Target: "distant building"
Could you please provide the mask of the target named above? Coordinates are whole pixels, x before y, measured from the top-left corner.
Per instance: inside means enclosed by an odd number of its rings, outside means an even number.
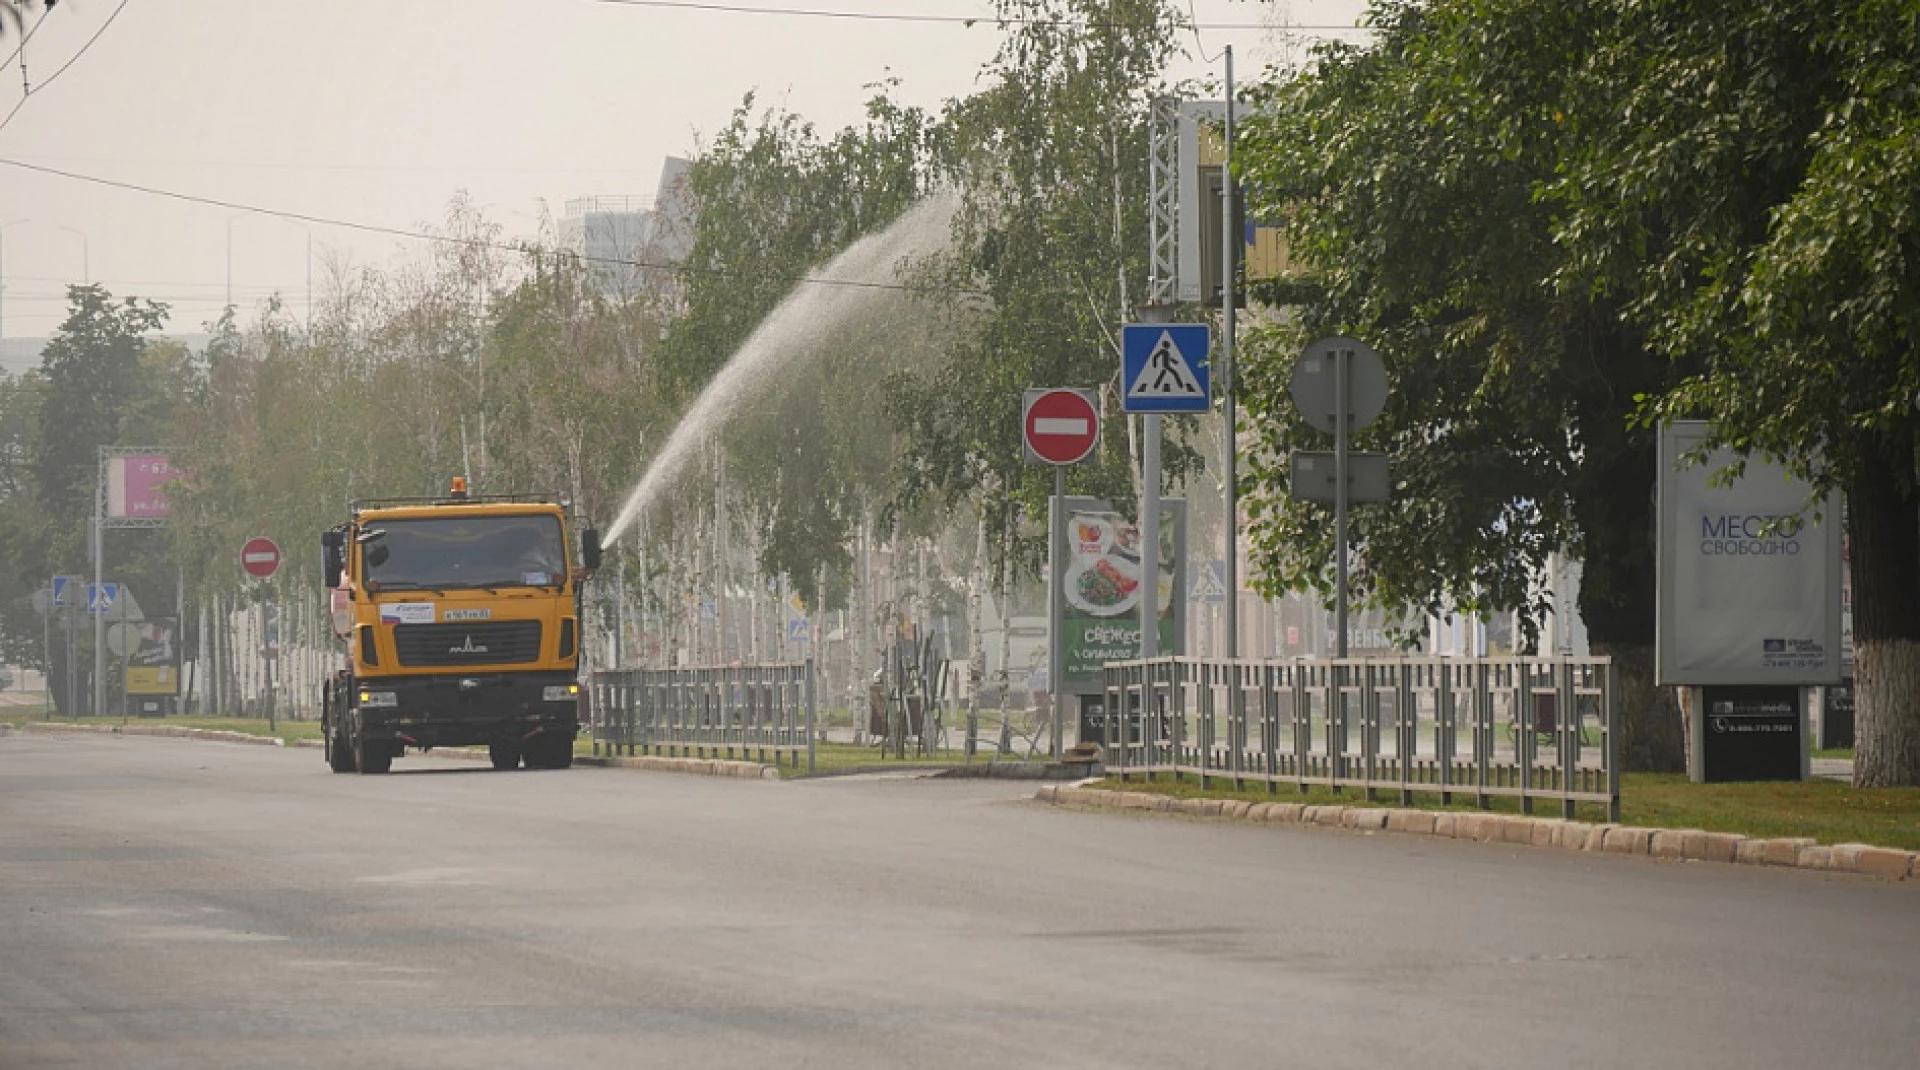
[[[41,367],[44,349],[53,340],[48,337],[0,337],[0,374],[16,376]],[[147,336],[150,341],[170,341],[180,343],[193,352],[199,352],[207,346],[212,336],[205,332],[167,332]]]
[[[561,246],[582,256],[586,270],[602,294],[612,300],[629,300],[645,295],[673,298],[678,292],[672,269],[692,246],[691,209],[684,192],[684,180],[690,163],[682,158],[667,157],[657,191],[651,202],[629,196],[599,196],[575,198],[564,202],[565,213],[557,226]]]

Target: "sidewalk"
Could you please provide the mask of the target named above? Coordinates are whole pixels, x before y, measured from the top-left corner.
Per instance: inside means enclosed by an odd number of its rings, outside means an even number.
[[[1851,783],[1853,776],[1853,761],[1849,759],[1840,759],[1813,757],[1811,761],[1811,774],[1813,778],[1837,780]]]

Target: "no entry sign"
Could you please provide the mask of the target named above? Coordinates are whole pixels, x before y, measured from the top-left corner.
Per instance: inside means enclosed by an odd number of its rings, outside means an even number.
[[[281,553],[277,545],[271,539],[264,537],[253,537],[244,544],[241,555],[242,568],[250,575],[259,578],[267,578],[274,574],[280,562]]]
[[[1098,440],[1099,420],[1092,392],[1068,388],[1028,389],[1024,397],[1022,428],[1027,457],[1030,462],[1057,465],[1070,465],[1080,462],[1091,453]]]

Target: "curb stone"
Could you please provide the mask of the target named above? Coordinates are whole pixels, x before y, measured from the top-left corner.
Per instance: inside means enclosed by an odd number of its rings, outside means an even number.
[[[749,762],[644,756],[600,756],[576,755],[575,763],[579,765],[680,773],[747,779],[779,779],[778,767]],[[23,727],[36,732],[69,732],[170,737],[270,746],[290,746],[302,748],[324,748],[320,740],[298,740],[289,744],[279,738],[221,730],[162,725],[85,725],[57,722],[29,722]],[[474,748],[435,748],[426,756],[458,760],[489,760],[486,750]]]
[[[1920,852],[1855,843],[1823,845],[1807,837],[1759,838],[1694,829],[1666,829],[1494,814],[1423,811],[1418,809],[1355,807],[1190,798],[1179,799],[1154,793],[1049,785],[1038,789],[1031,798],[1046,803],[1121,809],[1158,810],[1251,823],[1309,825],[1369,832],[1380,830],[1442,838],[1525,845],[1683,861],[1782,866],[1854,874],[1893,881],[1920,880]]]
[[[269,746],[286,746],[285,742],[279,738],[232,731],[164,725],[86,725],[58,722],[28,722],[22,727],[29,731],[45,733],[84,733],[181,738]]]

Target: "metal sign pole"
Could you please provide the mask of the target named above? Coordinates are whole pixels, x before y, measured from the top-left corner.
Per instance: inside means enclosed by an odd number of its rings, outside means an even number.
[[[1050,519],[1049,582],[1049,678],[1053,721],[1050,734],[1051,756],[1057,760],[1064,750],[1064,722],[1066,698],[1064,683],[1065,643],[1063,631],[1064,623],[1065,563],[1064,466],[1056,465],[1054,469],[1054,493]]]
[[[94,529],[94,588],[89,607],[94,623],[94,670],[92,715],[98,718],[105,715],[104,699],[105,693],[105,616],[103,608],[92,603],[104,598],[103,564],[104,548],[103,530],[105,487],[103,477],[97,484]]]
[[[1335,471],[1336,569],[1336,657],[1348,657],[1348,595],[1347,588],[1348,566],[1348,489],[1347,480],[1349,421],[1349,370],[1350,350],[1337,346],[1333,352],[1335,383]]]
[[[1233,358],[1236,324],[1234,276],[1235,249],[1242,236],[1235,233],[1232,167],[1235,110],[1232,45],[1224,47],[1225,71],[1224,156],[1222,170],[1222,260],[1223,328],[1219,376],[1223,399],[1224,439],[1225,575],[1227,598],[1224,609],[1226,658],[1233,659],[1240,654],[1237,639],[1238,609],[1236,417]]]
[[[1139,619],[1141,624],[1140,658],[1159,657],[1159,561],[1161,497],[1161,462],[1162,416],[1154,412],[1143,416],[1145,428],[1142,456],[1143,491],[1139,527],[1141,538],[1141,599]]]
[[[262,641],[265,664],[266,703],[269,733],[277,733],[274,671],[279,649],[278,640],[281,626],[277,601],[270,587],[268,594],[269,599],[262,609],[263,622]]]

